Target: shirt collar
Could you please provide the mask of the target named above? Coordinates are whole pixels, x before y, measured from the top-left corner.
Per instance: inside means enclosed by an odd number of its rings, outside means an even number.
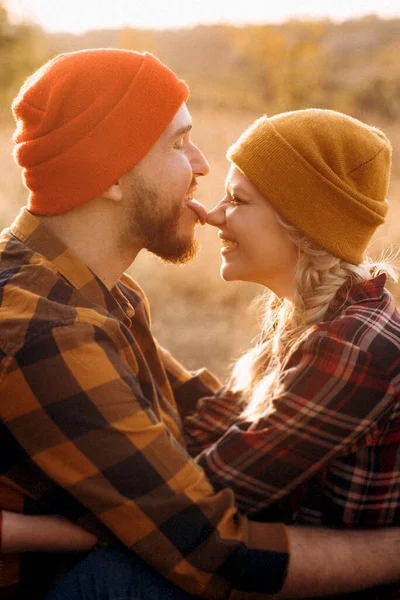
[[[351,303],[357,303],[367,301],[377,301],[381,299],[385,291],[385,286],[387,278],[386,273],[382,273],[374,278],[355,285],[350,290],[348,302]]]
[[[376,277],[351,286],[348,290],[341,293],[334,299],[329,308],[325,318],[331,318],[336,314],[345,310],[352,305],[367,302],[373,302],[381,300],[384,294],[387,292],[385,286],[387,278],[387,274],[383,273]]]
[[[126,313],[132,316],[132,308],[117,284],[111,292],[85,263],[80,260],[62,241],[49,231],[43,223],[23,207],[10,227],[10,232],[30,249],[44,257],[47,266],[57,272],[77,290],[92,302],[100,306],[122,320],[129,320]]]

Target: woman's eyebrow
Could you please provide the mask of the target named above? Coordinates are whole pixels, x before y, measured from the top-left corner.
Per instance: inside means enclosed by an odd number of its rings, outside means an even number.
[[[240,182],[239,184],[232,183],[234,184],[230,184],[226,185],[226,190],[231,196],[237,194],[245,194],[245,189],[241,186]]]

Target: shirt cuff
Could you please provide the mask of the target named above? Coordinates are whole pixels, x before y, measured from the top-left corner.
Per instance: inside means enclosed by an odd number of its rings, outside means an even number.
[[[272,597],[282,589],[288,572],[289,556],[289,537],[287,527],[281,523],[263,523],[249,521],[246,560],[241,575],[240,582],[230,596],[230,600],[237,600],[265,598]]]

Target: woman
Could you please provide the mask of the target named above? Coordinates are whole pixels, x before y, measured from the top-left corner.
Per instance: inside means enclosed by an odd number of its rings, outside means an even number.
[[[187,419],[186,426],[190,447],[216,488],[233,487],[240,508],[255,517],[273,518],[278,516],[289,522],[351,527],[376,527],[400,524],[400,422],[399,383],[400,317],[390,293],[385,289],[386,273],[395,277],[395,269],[388,264],[373,264],[364,254],[374,229],[383,222],[387,209],[386,195],[390,169],[390,145],[383,132],[334,111],[306,110],[258,119],[227,153],[232,163],[227,180],[225,197],[209,215],[209,223],[218,227],[222,246],[222,278],[259,282],[267,288],[264,320],[258,343],[237,362],[225,394],[220,398],[204,399],[196,414]]]
[[[395,270],[390,264],[374,264],[364,255],[370,238],[387,213],[386,193],[389,181],[391,153],[390,144],[383,132],[335,111],[309,109],[258,119],[227,152],[231,165],[226,184],[226,195],[208,217],[209,223],[218,228],[222,246],[222,278],[256,282],[266,287],[264,322],[257,344],[238,361],[228,384],[219,397],[205,398],[185,421],[188,447],[217,489],[232,487],[240,508],[255,518],[343,527],[378,527],[400,524],[400,407],[399,403],[400,371],[400,317],[385,286],[386,274],[395,277]],[[360,593],[361,598],[397,598],[398,590],[394,587]]]

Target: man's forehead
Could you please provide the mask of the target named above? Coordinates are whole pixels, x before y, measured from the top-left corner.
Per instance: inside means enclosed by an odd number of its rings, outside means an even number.
[[[192,119],[190,114],[187,108],[185,102],[177,112],[174,117],[167,129],[166,132],[169,135],[177,135],[186,133],[192,129]]]

